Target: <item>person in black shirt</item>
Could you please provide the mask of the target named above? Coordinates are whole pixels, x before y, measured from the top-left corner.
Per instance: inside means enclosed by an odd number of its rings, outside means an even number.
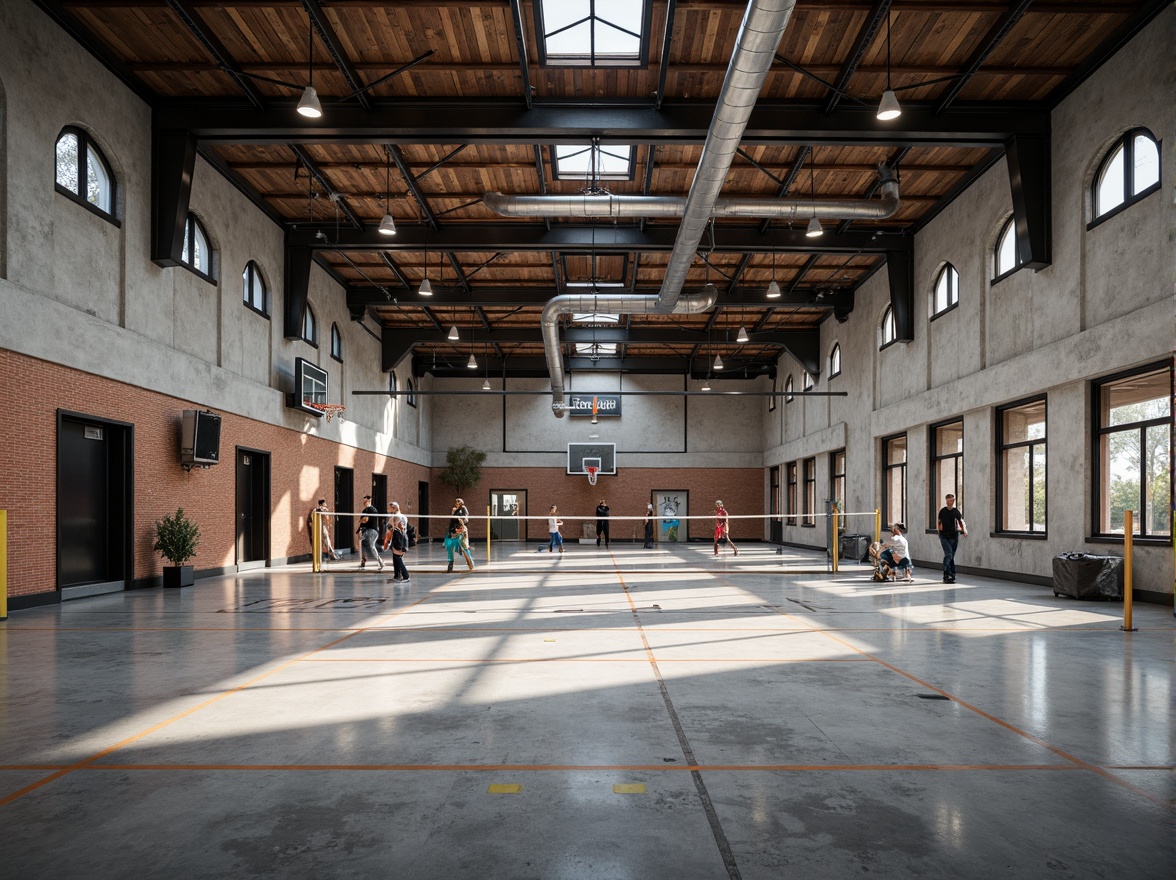
[[[361,512],[360,524],[357,530],[361,538],[361,557],[360,568],[364,568],[369,557],[376,562],[379,570],[383,571],[384,565],[377,546],[380,534],[380,515],[378,511],[371,503],[371,496],[366,494],[363,498],[365,505]]]
[[[643,521],[644,535],[644,540],[643,549],[653,549],[654,529],[654,520],[655,516],[652,503],[648,503],[645,518]]]
[[[610,509],[605,499],[601,499],[596,509],[596,545],[600,547],[602,536],[606,549],[609,545],[609,521]]]
[[[405,563],[404,558],[408,545],[407,534],[404,520],[398,516],[391,518],[389,533],[391,537],[390,541],[394,571],[393,582],[408,582],[410,578]]]
[[[938,534],[944,555],[943,566],[943,583],[954,583],[956,579],[955,557],[958,546],[958,539],[960,535],[967,536],[966,524],[961,513],[955,506],[955,495],[947,494],[945,500],[945,505],[938,513]]]

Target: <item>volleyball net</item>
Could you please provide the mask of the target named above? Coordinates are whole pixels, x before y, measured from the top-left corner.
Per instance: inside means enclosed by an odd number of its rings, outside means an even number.
[[[563,543],[596,543],[599,522],[610,539],[644,549],[646,520],[652,520],[652,544],[663,549],[676,545],[720,544],[720,548],[737,548],[743,541],[756,548],[756,554],[782,554],[781,546],[813,553],[824,553],[827,570],[838,571],[840,564],[860,563],[870,543],[881,539],[882,525],[879,510],[807,512],[783,514],[727,514],[725,531],[720,535],[716,513],[690,514],[665,509],[635,514],[611,512],[603,518],[594,512],[555,513]],[[321,571],[323,561],[334,561],[341,551],[353,552],[361,550],[361,521],[366,517],[376,532],[377,549],[384,555],[391,551],[391,518],[401,516],[418,542],[442,541],[457,518],[453,512],[437,514],[313,511],[308,514],[306,524],[311,546],[314,571]],[[490,509],[463,518],[469,546],[484,549],[488,560],[494,544],[507,545],[550,541],[550,513],[531,515]]]

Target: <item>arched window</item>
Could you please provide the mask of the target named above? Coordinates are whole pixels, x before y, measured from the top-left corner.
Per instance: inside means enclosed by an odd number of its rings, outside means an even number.
[[[881,349],[893,343],[896,338],[896,327],[892,306],[887,306],[883,314],[880,330],[881,330]]]
[[[260,271],[255,262],[251,260],[247,264],[243,273],[243,302],[249,308],[268,318],[270,314],[270,308],[269,293]]]
[[[804,391],[810,391],[814,386],[814,380],[810,373],[807,370],[802,373],[802,387]]]
[[[995,278],[998,279],[1018,268],[1016,231],[1014,222],[1011,217],[1002,229],[1000,233],[994,255],[995,269]]]
[[[1122,136],[1111,149],[1103,160],[1095,177],[1093,191],[1093,216],[1095,220],[1106,216],[1117,208],[1124,207],[1159,189],[1160,179],[1159,147],[1156,141],[1146,129],[1135,129]]]
[[[343,343],[342,336],[337,323],[333,323],[331,330],[331,357],[339,362],[343,362]]]
[[[415,407],[417,406],[416,392],[411,376],[406,380],[407,386],[407,401],[410,406]]]
[[[829,367],[828,376],[830,379],[840,374],[841,370],[841,352],[839,344],[835,343],[829,357]]]
[[[388,388],[391,393],[390,400],[394,405],[397,401],[397,393],[398,388],[396,376],[394,372],[389,372]]]
[[[119,221],[114,217],[115,194],[115,178],[103,154],[83,130],[71,126],[63,129],[56,142],[56,156],[55,187],[57,191],[117,225]]]
[[[958,272],[949,262],[941,270],[935,284],[934,293],[933,316],[944,313],[958,304]]]
[[[181,262],[190,269],[212,281],[212,253],[205,230],[199,220],[190,214],[185,224],[183,251],[181,255]]]
[[[785,402],[787,403],[792,401],[794,397],[794,385],[791,373],[786,379],[784,388],[785,394]]]
[[[313,346],[317,347],[318,343],[318,327],[317,320],[312,308],[307,304],[304,315],[302,329],[302,339]]]

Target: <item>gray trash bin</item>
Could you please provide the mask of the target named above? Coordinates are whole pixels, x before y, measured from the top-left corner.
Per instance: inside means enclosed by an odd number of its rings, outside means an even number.
[[[1102,556],[1076,552],[1072,552],[1053,557],[1053,591],[1055,596],[1064,595],[1080,599],[1121,599],[1123,595],[1123,558],[1115,556]]]
[[[841,560],[863,562],[867,561],[870,537],[866,535],[851,535],[847,534],[840,537],[838,552]]]

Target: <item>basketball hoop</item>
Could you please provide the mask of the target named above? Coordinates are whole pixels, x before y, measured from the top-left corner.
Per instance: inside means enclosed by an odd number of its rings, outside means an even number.
[[[328,424],[334,415],[343,413],[346,409],[345,405],[336,403],[318,403],[306,401],[305,405],[321,412],[325,414]]]
[[[600,468],[597,466],[587,466],[585,470],[587,474],[589,483],[591,486],[595,486],[597,482],[597,478]]]

